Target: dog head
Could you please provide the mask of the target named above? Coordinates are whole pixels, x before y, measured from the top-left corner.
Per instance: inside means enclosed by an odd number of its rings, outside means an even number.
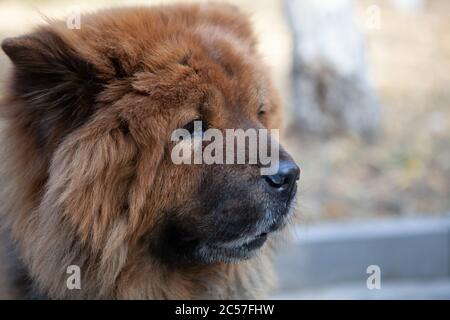
[[[234,262],[252,257],[271,235],[285,224],[296,192],[299,169],[285,150],[279,146],[278,169],[271,174],[261,174],[262,165],[259,160],[252,164],[175,164],[171,156],[175,144],[170,138],[175,129],[183,128],[190,134],[194,134],[194,121],[200,120],[203,125],[202,131],[213,129],[223,133],[228,129],[255,130],[278,127],[279,103],[264,66],[256,51],[256,45],[247,18],[232,6],[203,5],[111,10],[84,16],[79,30],[68,30],[63,22],[55,22],[25,36],[5,40],[1,46],[14,64],[10,103],[5,111],[14,124],[15,129],[27,143],[27,151],[15,150],[17,160],[30,170],[40,163],[39,170],[33,177],[35,205],[33,220],[26,227],[31,235],[22,245],[30,249],[23,254],[33,275],[46,284],[44,265],[48,265],[40,255],[53,250],[54,264],[65,268],[67,264],[96,265],[103,273],[101,281],[112,283],[126,272],[149,264],[156,258],[164,264]],[[56,243],[62,249],[49,248]]]

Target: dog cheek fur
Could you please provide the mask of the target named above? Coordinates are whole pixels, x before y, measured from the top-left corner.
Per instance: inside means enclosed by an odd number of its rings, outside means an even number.
[[[70,293],[65,286],[66,268],[70,265],[79,265],[83,274],[84,295],[90,296],[97,295],[102,296],[112,289],[105,286],[113,284],[126,260],[127,254],[126,238],[129,234],[128,225],[128,212],[123,211],[128,200],[127,192],[134,169],[134,157],[137,148],[133,144],[125,142],[117,131],[113,131],[97,137],[91,143],[89,133],[72,136],[57,149],[50,165],[50,174],[41,203],[28,222],[34,226],[28,228],[31,232],[24,239],[23,247],[24,259],[31,275],[41,287],[53,297],[63,297]],[[89,290],[89,284],[96,284],[96,289]]]

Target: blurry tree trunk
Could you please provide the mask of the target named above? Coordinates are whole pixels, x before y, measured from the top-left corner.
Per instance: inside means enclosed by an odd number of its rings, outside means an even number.
[[[372,138],[378,130],[380,122],[380,106],[373,89],[368,79],[364,45],[362,36],[354,20],[354,14],[351,0],[285,0],[285,6],[293,36],[294,53],[293,70],[293,101],[290,116],[294,128],[318,136],[330,136],[339,133],[354,133],[368,139]]]

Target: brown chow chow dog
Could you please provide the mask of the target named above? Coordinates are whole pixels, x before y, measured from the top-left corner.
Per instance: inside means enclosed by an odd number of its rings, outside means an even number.
[[[286,225],[300,170],[280,146],[280,164],[278,174],[262,177],[258,165],[175,165],[171,160],[171,134],[176,128],[190,127],[193,120],[200,119],[210,128],[272,128],[278,125],[279,104],[263,64],[256,53],[255,42],[247,17],[231,6],[220,4],[202,4],[113,9],[83,16],[80,30],[69,30],[63,21],[51,22],[24,36],[3,40],[2,48],[14,65],[7,100],[1,106],[3,122],[2,178],[3,192],[2,223],[14,253],[18,282],[12,283],[20,297],[37,298],[132,299],[254,298],[265,297],[272,284],[271,250],[277,231]],[[69,290],[66,283],[70,264],[79,266],[81,271],[81,289]]]

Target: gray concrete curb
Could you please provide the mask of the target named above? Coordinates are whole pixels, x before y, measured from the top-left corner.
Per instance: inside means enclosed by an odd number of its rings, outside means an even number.
[[[368,276],[366,272],[368,265],[377,265],[381,268],[381,280],[394,281],[408,279],[424,280],[450,277],[450,215],[436,217],[411,217],[394,219],[357,222],[327,223],[313,226],[304,226],[294,229],[294,241],[281,252],[277,261],[277,268],[280,279],[280,292],[305,288],[328,286],[339,283],[350,282],[359,282],[365,285]]]

